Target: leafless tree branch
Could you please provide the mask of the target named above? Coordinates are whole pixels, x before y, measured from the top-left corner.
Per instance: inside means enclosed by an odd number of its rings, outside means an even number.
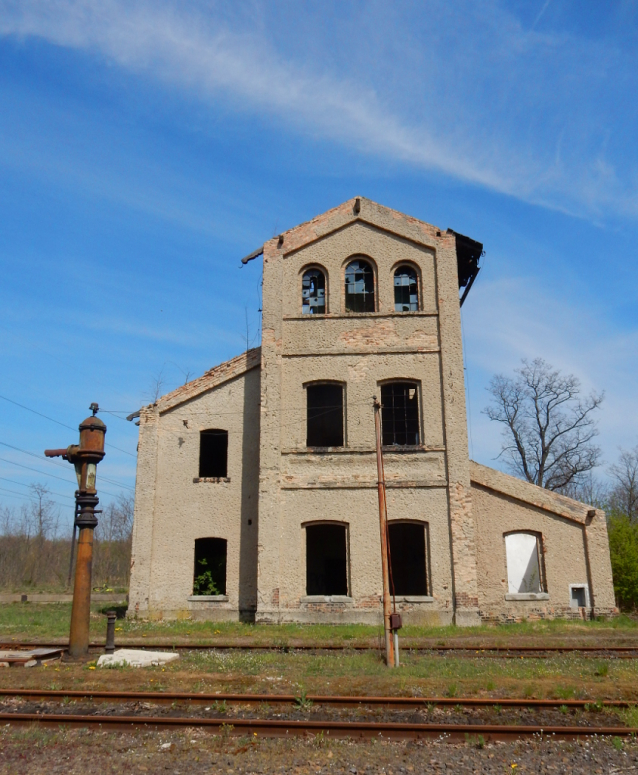
[[[496,375],[488,388],[494,403],[486,408],[485,413],[492,420],[502,423],[504,427],[501,455],[505,455],[514,473],[530,482],[551,490],[563,490],[582,481],[583,476],[600,463],[600,449],[593,441],[598,433],[593,413],[601,406],[604,395],[593,392],[588,396],[582,398],[580,382],[574,375],[563,375],[542,359],[538,358],[530,362],[524,359],[514,378]]]

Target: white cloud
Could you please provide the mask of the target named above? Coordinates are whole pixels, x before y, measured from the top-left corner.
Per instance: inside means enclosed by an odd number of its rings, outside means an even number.
[[[434,171],[556,209],[590,215],[616,210],[633,217],[638,212],[633,157],[615,157],[618,141],[604,134],[611,105],[621,106],[622,88],[628,95],[635,86],[631,65],[612,45],[527,30],[496,2],[475,6],[462,3],[456,9],[435,0],[422,7],[369,3],[363,20],[347,18],[340,5],[326,5],[321,24],[303,24],[302,11],[291,5],[288,18],[274,18],[271,5],[256,2],[237,10],[219,3],[182,5],[114,0],[0,0],[0,34],[24,37],[37,36],[52,43],[97,54],[135,73],[155,78],[208,102],[224,99],[240,110],[249,110],[316,137],[335,140],[362,151]],[[382,39],[389,27],[390,44]],[[617,78],[620,67],[626,79]]]

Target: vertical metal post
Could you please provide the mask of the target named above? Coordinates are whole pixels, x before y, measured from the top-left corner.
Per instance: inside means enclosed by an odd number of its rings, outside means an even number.
[[[98,500],[96,496],[78,496],[79,517],[77,521],[80,528],[77,553],[69,643],[69,654],[73,659],[88,654],[89,640],[93,545],[94,529],[97,523],[94,513]]]
[[[68,575],[67,580],[67,587],[70,587],[73,569],[73,565],[75,548],[77,529],[78,506],[77,499],[75,505],[73,530],[72,537],[70,559]]]
[[[107,627],[105,647],[105,653],[113,653],[115,649],[115,634],[116,612],[112,610],[106,612],[107,620]]]
[[[383,614],[386,655],[386,663],[388,667],[395,667],[394,645],[390,627],[391,605],[389,582],[389,573],[387,543],[386,502],[386,493],[381,442],[380,405],[375,396],[374,403],[378,487],[381,551],[383,594]]]

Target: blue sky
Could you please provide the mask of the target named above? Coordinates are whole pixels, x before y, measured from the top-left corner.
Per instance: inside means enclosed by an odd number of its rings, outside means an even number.
[[[239,260],[270,237],[360,194],[444,228],[450,227],[485,243],[484,267],[463,309],[472,455],[494,466],[501,433],[480,413],[487,401],[486,385],[494,372],[511,372],[523,357],[543,356],[556,367],[579,375],[585,389],[606,390],[599,440],[609,464],[620,448],[638,444],[636,402],[638,335],[638,149],[638,6],[633,2],[586,3],[564,0],[485,2],[192,2],[92,0],[0,0],[0,259],[2,266],[0,317],[0,443],[0,504],[23,504],[29,482],[45,480],[68,515],[73,487],[69,464],[54,465],[23,454],[75,442],[76,433],[4,400],[11,399],[75,429],[93,400],[106,409],[108,453],[101,467],[104,501],[134,485],[137,429],[121,417],[149,400],[160,373],[165,392],[258,341],[260,262],[239,269]]]

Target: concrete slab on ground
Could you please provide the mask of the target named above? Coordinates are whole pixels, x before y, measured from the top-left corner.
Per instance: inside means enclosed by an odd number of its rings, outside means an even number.
[[[120,649],[112,654],[107,654],[100,656],[98,663],[98,667],[122,665],[127,665],[135,667],[141,667],[161,665],[179,659],[179,654],[170,652],[157,652],[143,650],[125,649]]]

